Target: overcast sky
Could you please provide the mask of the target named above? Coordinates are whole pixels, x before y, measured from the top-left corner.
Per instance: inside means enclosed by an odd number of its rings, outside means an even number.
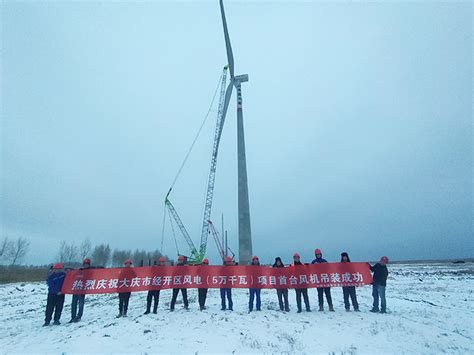
[[[472,2],[356,2],[234,1],[226,3],[227,20],[234,52],[236,74],[249,74],[249,82],[243,84],[244,115],[253,248],[264,263],[280,255],[288,263],[296,250],[309,262],[317,246],[329,261],[338,261],[343,250],[355,261],[374,260],[385,254],[394,259],[474,257],[473,249]],[[31,247],[26,263],[53,262],[61,240],[80,242],[85,238],[119,248],[155,249],[161,246],[164,197],[210,105],[223,65],[227,62],[218,1],[194,2],[30,2],[2,1],[1,236],[29,238]],[[198,246],[216,114],[215,106],[170,197]],[[237,253],[237,205],[236,102],[233,96],[221,142],[212,218],[220,231],[223,212],[231,248]],[[175,257],[176,251],[169,222],[165,225],[164,253]],[[211,263],[219,262],[214,242],[209,238],[208,248]],[[189,254],[182,237],[178,238],[180,252]]]

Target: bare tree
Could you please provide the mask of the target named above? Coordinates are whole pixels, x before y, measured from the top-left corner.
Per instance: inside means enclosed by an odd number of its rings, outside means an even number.
[[[112,265],[115,266],[119,266],[123,265],[124,261],[127,259],[132,257],[132,253],[131,250],[125,250],[115,249],[112,256]]]
[[[72,243],[67,243],[66,241],[62,241],[59,248],[58,255],[58,260],[64,263],[70,262],[69,263],[78,261],[78,250],[77,246]]]
[[[107,244],[100,244],[95,247],[92,252],[92,259],[95,265],[103,266],[107,266],[110,260],[111,256],[111,250],[109,245]]]
[[[11,265],[15,265],[16,262],[20,262],[24,257],[27,253],[29,249],[30,243],[26,238],[19,237],[17,240],[12,243],[12,247],[10,253],[11,258],[12,260]]]
[[[13,247],[13,242],[8,239],[8,237],[4,237],[1,242],[0,245],[0,258],[9,256]]]
[[[79,247],[79,253],[81,260],[82,260],[88,256],[92,248],[92,246],[91,242],[89,238],[87,238],[83,240]]]

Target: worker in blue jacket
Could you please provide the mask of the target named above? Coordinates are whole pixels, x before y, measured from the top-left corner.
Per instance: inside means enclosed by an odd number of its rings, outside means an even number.
[[[65,295],[61,293],[61,291],[65,278],[66,274],[61,263],[55,263],[52,267],[47,277],[48,291],[47,305],[46,306],[45,322],[42,326],[49,326],[54,312],[54,325],[60,325],[60,319],[64,303]]]
[[[323,311],[324,310],[324,306],[323,305],[324,301],[323,292],[326,296],[326,299],[329,307],[329,311],[334,312],[334,308],[333,306],[330,287],[318,287],[317,290],[318,293],[319,311]],[[320,249],[315,249],[315,257],[317,258],[312,261],[312,264],[323,263],[327,263],[327,260],[323,259],[322,257],[322,253]]]

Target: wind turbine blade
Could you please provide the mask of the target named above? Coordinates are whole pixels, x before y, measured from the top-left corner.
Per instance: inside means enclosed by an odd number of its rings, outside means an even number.
[[[228,62],[230,72],[231,80],[234,76],[234,62],[232,49],[230,41],[225,14],[224,9],[223,0],[220,0],[220,6],[223,25],[225,39]]]
[[[220,123],[220,129],[219,136],[218,140],[220,140],[220,136],[221,136],[226,116],[227,111],[230,101],[234,84],[233,80],[231,79],[229,84],[226,90],[225,98],[222,113],[222,115]]]

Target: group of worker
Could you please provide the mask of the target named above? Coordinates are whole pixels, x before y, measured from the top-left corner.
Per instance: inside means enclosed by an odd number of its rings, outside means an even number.
[[[52,266],[47,278],[48,288],[45,322],[43,326],[49,326],[53,318],[53,325],[59,325],[64,301],[64,295],[61,290],[66,274],[61,263],[57,263]],[[388,273],[387,265],[390,260],[384,255],[376,265],[369,265],[373,275],[372,289],[373,305],[371,312],[386,313],[386,305],[385,290]],[[85,295],[74,294],[72,298],[70,323],[79,322],[83,314]],[[342,286],[345,310],[350,312],[350,300],[354,311],[359,312],[359,305],[357,299],[355,286]],[[330,286],[317,288],[319,311],[324,311],[324,295],[330,312],[334,312]],[[157,313],[160,294],[160,290],[150,290],[147,295],[146,302],[146,309],[144,314]],[[307,312],[311,312],[307,287],[295,288],[297,308],[298,313],[302,313],[302,299]],[[261,288],[249,288],[249,313],[254,310],[254,304],[257,311],[261,311]],[[228,310],[233,311],[232,288],[220,288],[221,304],[221,310]],[[132,292],[119,292],[119,312],[116,318],[126,317],[130,298]],[[170,311],[174,311],[176,302],[179,292],[181,292],[185,310],[189,309],[189,305],[186,288],[173,288],[170,306]],[[288,289],[278,287],[276,290],[280,311],[289,312]],[[198,295],[199,309],[204,311],[208,288],[198,288]],[[320,249],[315,249],[315,258],[310,264],[327,263],[323,257]],[[295,252],[291,266],[304,265],[299,254]],[[232,257],[224,257],[224,266],[232,266],[236,264]],[[276,257],[273,268],[281,268],[285,266],[280,257]],[[81,270],[91,269],[91,259],[85,258]],[[349,254],[344,251],[341,255],[341,263],[350,262]],[[157,261],[156,266],[165,266],[167,259],[161,256]],[[184,266],[186,261],[184,256],[178,256],[177,266]],[[258,256],[253,256],[251,265],[260,266]],[[134,263],[129,259],[124,262],[125,268],[130,268]],[[208,259],[204,259],[201,265],[209,265]],[[153,303],[153,311],[151,308]]]

